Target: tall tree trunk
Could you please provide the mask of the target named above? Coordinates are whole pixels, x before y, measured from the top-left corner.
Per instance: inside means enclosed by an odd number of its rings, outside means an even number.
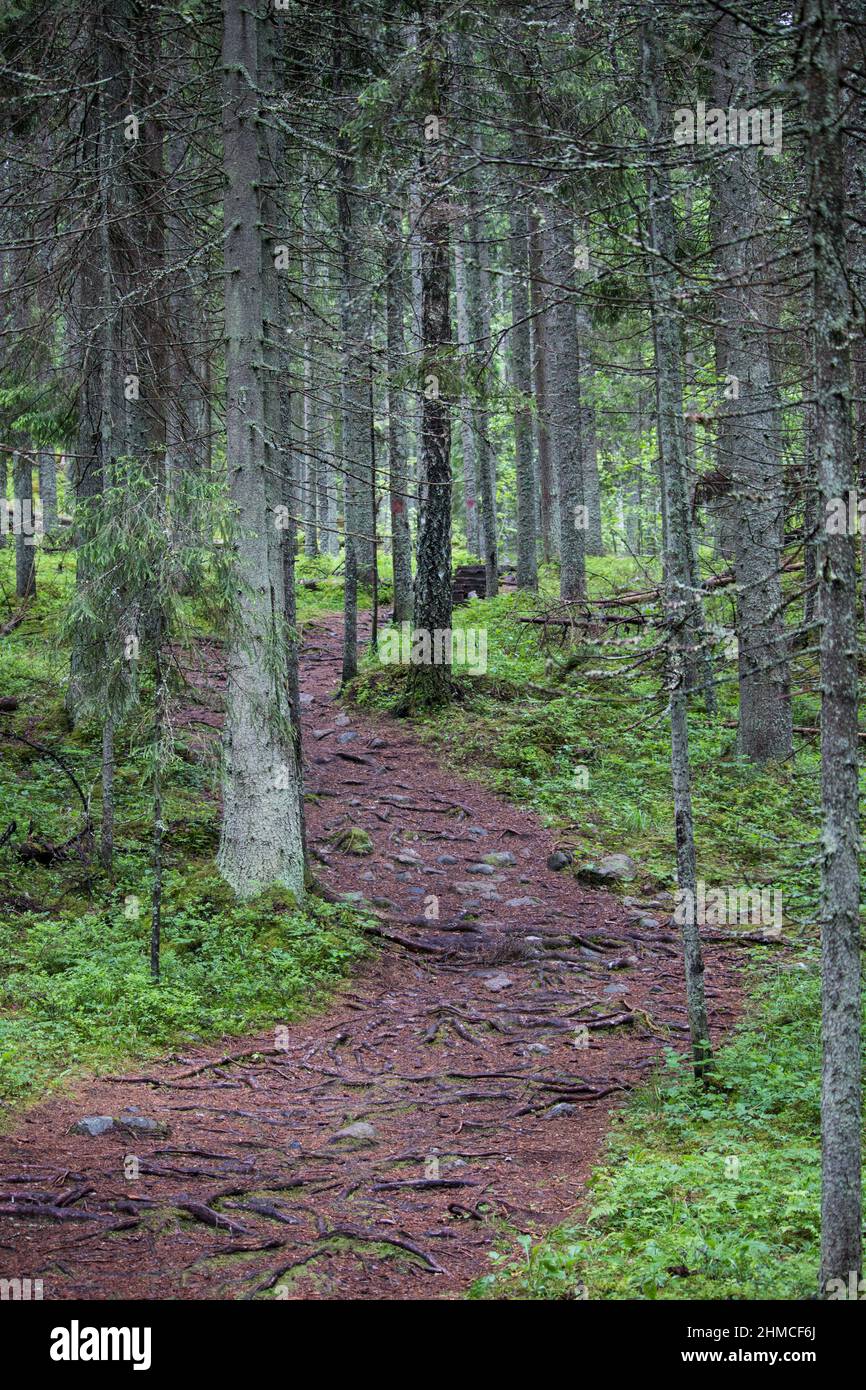
[[[43,533],[46,539],[51,537],[56,533],[58,526],[57,485],[57,471],[56,456],[53,449],[43,448],[39,453],[39,494],[42,507],[42,523]]]
[[[604,554],[601,513],[601,495],[598,462],[598,446],[595,408],[583,388],[592,384],[594,373],[592,364],[590,343],[592,328],[591,315],[583,305],[577,307],[576,319],[582,375],[581,386],[581,437],[582,457],[581,461],[585,504],[587,511],[587,525],[585,549],[587,555],[600,556]]]
[[[673,260],[670,189],[654,154],[663,138],[662,112],[665,108],[663,58],[653,6],[647,6],[641,34],[645,116],[649,145],[648,184],[649,277],[654,337],[660,470],[664,515],[666,612],[669,635],[671,743],[678,886],[683,907],[681,914],[689,1027],[695,1076],[701,1078],[710,1064],[711,1052],[705,994],[704,969],[696,910],[696,864],[691,796],[686,684],[688,659],[696,639],[695,608],[682,408],[681,345],[669,273]]]
[[[470,320],[476,360],[475,368],[479,399],[475,407],[479,516],[479,539],[485,567],[486,594],[489,598],[498,592],[498,557],[496,499],[496,461],[491,438],[491,412],[488,404],[495,378],[495,365],[492,359],[491,338],[491,279],[489,269],[489,252],[485,222],[479,207],[479,191],[474,173],[469,190],[470,211],[469,226],[470,238],[465,265],[469,292]],[[476,137],[475,143],[479,156],[481,149],[480,138]]]
[[[404,366],[404,321],[405,281],[403,238],[399,218],[394,216],[390,225],[390,235],[385,249],[387,296],[386,321],[388,382],[387,387],[389,478],[393,573],[394,619],[396,623],[410,620],[412,615],[411,540],[408,521],[407,445],[403,394],[397,384]]]
[[[301,260],[301,294],[303,305],[303,374],[304,388],[303,411],[303,470],[302,503],[305,556],[315,557],[320,549],[317,531],[318,491],[318,468],[320,427],[313,359],[313,317],[312,304],[315,298],[313,248],[313,222],[310,201],[312,197],[313,181],[310,176],[309,161],[304,158],[301,186],[302,255]]]
[[[719,287],[719,324],[726,381],[720,408],[717,467],[728,482],[737,595],[739,703],[739,747],[742,754],[758,762],[790,756],[793,745],[787,649],[782,619],[781,552],[783,501],[780,441],[767,325],[768,309],[763,284],[767,276],[759,218],[761,201],[755,189],[759,156],[756,146],[738,145],[714,155],[715,216],[710,220],[724,238],[715,248]],[[722,109],[751,107],[755,87],[751,30],[727,12],[716,23],[714,58],[714,103]]]
[[[858,702],[856,570],[856,537],[832,532],[823,524],[818,533],[818,566],[821,633],[822,877],[822,1222],[820,1288],[826,1294],[828,1281],[859,1278],[861,1267],[861,1011],[859,895]],[[805,83],[810,225],[818,481],[822,519],[832,499],[846,499],[853,482],[850,341],[851,314],[845,258],[845,200],[837,4],[832,0],[804,0],[800,14],[802,78]]]
[[[514,390],[518,397],[514,419],[517,502],[517,585],[521,589],[537,590],[536,482],[533,452],[533,436],[530,404],[532,389],[528,278],[528,219],[525,209],[512,205],[511,220],[511,291],[512,325],[511,338]]]
[[[35,551],[35,518],[33,502],[33,460],[29,453],[22,449],[13,456],[13,495],[18,508],[16,543],[16,597],[21,598],[36,597]]]
[[[665,560],[665,579],[669,592],[676,590],[681,617],[686,690],[701,689],[708,710],[715,710],[715,695],[710,658],[705,639],[687,470],[683,408],[682,345],[676,298],[676,235],[670,178],[664,163],[655,161],[651,152],[647,176],[648,233],[647,272],[650,294],[655,358],[662,529]],[[652,31],[642,35],[642,57],[646,106],[645,119],[652,152],[661,147],[671,126],[660,40],[653,26],[659,24],[654,5],[647,6],[646,26]]]
[[[532,358],[539,485],[539,518],[543,559],[547,564],[554,558],[557,548],[554,518],[554,488],[552,470],[546,328],[546,295],[543,264],[543,235],[539,213],[534,209],[530,214],[530,297],[532,316]]]
[[[449,698],[451,685],[450,649],[441,652],[442,660],[437,662],[432,646],[436,632],[450,636],[452,612],[451,561],[451,406],[443,391],[445,371],[452,344],[450,313],[450,210],[442,191],[446,184],[447,162],[441,137],[425,150],[421,223],[422,253],[422,470],[427,490],[420,513],[414,605],[415,630],[427,635],[429,658],[410,668],[409,698],[412,703],[437,703]],[[426,80],[428,108],[442,119],[444,45],[424,25],[428,51]]]
[[[224,741],[223,811],[218,859],[219,870],[240,897],[250,897],[272,884],[281,884],[302,897],[304,882],[299,776],[291,727],[281,559],[267,480],[266,410],[262,378],[265,352],[265,291],[267,271],[263,267],[261,227],[265,220],[260,193],[267,176],[257,94],[261,89],[260,63],[265,7],[263,0],[252,10],[248,0],[223,0],[223,94],[225,267],[227,458],[231,497],[237,517],[236,552],[239,621],[227,651],[228,691]]]
[[[455,297],[458,345],[464,378],[464,387],[461,393],[460,414],[461,442],[463,461],[464,501],[467,548],[472,556],[480,555],[478,496],[478,466],[476,445],[477,423],[474,404],[466,390],[465,381],[473,348],[466,266],[466,248],[461,236],[457,236],[454,243]]]
[[[337,210],[340,281],[340,312],[342,343],[342,453],[345,529],[354,536],[355,561],[359,584],[372,583],[374,519],[371,501],[373,494],[373,462],[371,454],[372,302],[372,275],[366,248],[366,201],[356,187],[356,164],[347,133],[342,128],[337,137]],[[352,33],[345,0],[337,6],[337,27],[333,57],[334,91],[341,119],[347,119],[352,110],[346,88],[350,66],[346,35]]]
[[[586,590],[585,558],[586,536],[586,518],[583,482],[583,453],[581,431],[580,366],[575,305],[575,253],[573,229],[570,217],[551,201],[547,204],[544,236],[546,251],[546,277],[549,295],[545,328],[549,362],[551,437],[553,465],[558,487],[559,509],[560,591],[563,600],[584,598]]]

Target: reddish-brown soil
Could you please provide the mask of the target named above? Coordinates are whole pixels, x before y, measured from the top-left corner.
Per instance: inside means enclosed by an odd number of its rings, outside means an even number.
[[[643,928],[619,900],[545,866],[555,843],[536,818],[441,767],[403,723],[357,715],[335,703],[340,635],[337,621],[323,618],[307,628],[302,677],[309,841],[316,873],[334,893],[359,892],[379,903],[378,947],[324,1014],[271,1033],[91,1081],[30,1111],[0,1143],[0,1276],[43,1279],[45,1298],[221,1299],[251,1297],[405,1299],[453,1296],[490,1268],[489,1253],[506,1230],[537,1233],[561,1221],[577,1203],[616,1106],[647,1074],[667,1042],[682,1048],[686,1032],[681,956],[674,929],[659,912],[660,926]],[[708,944],[708,991],[715,1034],[729,1026],[735,1008],[734,946]],[[69,1132],[83,1115],[118,1114],[128,1107],[171,1126],[168,1138],[134,1139],[115,1130],[95,1139]],[[335,830],[363,827],[375,846],[370,856],[339,853],[329,843]],[[514,860],[484,874],[472,868],[497,851]],[[340,1129],[357,1122],[372,1126],[372,1136],[336,1138]]]

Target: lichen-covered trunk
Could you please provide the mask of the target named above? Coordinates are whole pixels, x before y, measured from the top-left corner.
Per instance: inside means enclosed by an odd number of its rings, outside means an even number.
[[[14,454],[13,471],[13,495],[18,508],[15,550],[16,558],[16,597],[21,598],[32,598],[36,595],[35,546],[35,516],[33,504],[33,460],[29,453],[23,450]]]
[[[657,427],[665,581],[668,594],[675,592],[679,615],[686,695],[699,688],[709,711],[715,709],[715,695],[710,656],[705,638],[687,468],[683,410],[682,345],[677,290],[677,243],[670,178],[663,160],[651,158],[647,175],[647,229],[646,268],[649,287],[656,374]],[[653,7],[649,5],[642,41],[642,64],[647,132],[652,146],[662,146],[672,127],[664,77],[663,60]]]
[[[525,209],[513,206],[511,214],[511,296],[512,322],[511,339],[513,384],[517,399],[514,417],[516,486],[517,494],[517,587],[536,591],[538,586],[537,563],[536,492],[531,405],[532,382],[528,279],[528,219]]]
[[[464,379],[460,405],[460,423],[463,464],[464,504],[467,548],[472,555],[480,555],[478,497],[478,469],[476,443],[477,424],[474,405],[469,392],[469,375],[472,347],[472,340],[466,270],[466,250],[463,240],[458,236],[454,242],[455,297],[457,337]]]
[[[315,298],[313,255],[312,181],[308,161],[305,157],[302,168],[301,197],[302,254],[301,259],[301,295],[303,311],[303,480],[301,489],[304,542],[304,554],[309,557],[318,556],[319,540],[317,530],[319,493],[318,484],[320,445],[320,414],[314,370],[314,316],[313,305]]]
[[[393,217],[389,242],[385,250],[387,295],[386,320],[388,382],[387,388],[389,481],[393,574],[394,619],[396,623],[410,620],[412,615],[411,539],[408,521],[408,493],[407,448],[404,395],[398,384],[400,374],[404,369],[404,323],[405,279],[402,231],[398,217]]]
[[[373,470],[371,406],[373,297],[373,276],[367,252],[367,200],[358,188],[356,162],[348,134],[342,128],[337,137],[337,234],[340,281],[342,460],[344,491],[344,516],[346,536],[352,535],[359,583],[372,582],[374,558]],[[339,120],[347,119],[355,110],[347,89],[351,55],[347,51],[350,33],[347,8],[344,2],[338,6],[333,59],[333,85]]]
[[[218,860],[220,871],[239,897],[250,897],[272,884],[280,884],[302,897],[304,881],[299,776],[292,733],[280,537],[272,508],[267,466],[266,417],[263,371],[265,352],[265,275],[262,252],[262,189],[266,176],[258,94],[260,87],[260,48],[267,11],[263,1],[251,8],[248,0],[223,0],[223,120],[225,191],[224,209],[227,472],[236,519],[235,547],[239,617],[227,651],[227,705],[224,739],[223,809]]]
[[[489,598],[498,592],[498,551],[496,505],[496,461],[491,435],[492,414],[488,402],[497,377],[491,346],[491,283],[486,224],[478,206],[479,194],[474,178],[470,187],[470,204],[472,211],[469,222],[471,240],[467,251],[466,266],[471,330],[476,359],[475,368],[479,397],[475,410],[479,515],[478,524],[480,545],[485,568],[486,593]]]
[[[546,298],[543,275],[543,236],[539,214],[534,209],[530,214],[530,300],[532,315],[532,361],[539,488],[538,493],[539,524],[544,562],[549,563],[556,555],[557,545],[554,515],[555,490],[552,471],[547,363]]]
[[[431,644],[436,631],[450,633],[452,613],[451,544],[451,407],[445,378],[452,347],[450,308],[450,207],[442,194],[448,171],[443,141],[435,141],[426,154],[423,171],[421,232],[422,330],[421,388],[423,401],[421,423],[421,467],[426,486],[419,519],[414,600],[414,630],[426,633]],[[410,667],[410,700],[420,703],[438,703],[448,698],[451,684],[450,650],[446,647],[439,662],[432,658]],[[441,99],[440,71],[445,58],[440,41],[429,40],[436,57],[430,59],[427,75],[429,110],[439,112]]]
[[[560,592],[563,599],[571,600],[585,597],[586,514],[583,481],[583,453],[581,428],[580,363],[575,304],[575,251],[573,227],[568,212],[550,201],[546,209],[545,243],[548,302],[545,331],[548,350],[550,405],[549,413],[553,468],[557,480],[559,503]]]
[[[44,536],[48,538],[54,535],[58,526],[57,471],[56,455],[53,449],[48,448],[40,450],[38,467],[40,500],[42,507],[42,524]]]
[[[604,554],[601,512],[601,493],[598,462],[598,445],[595,408],[591,398],[592,385],[594,376],[591,354],[592,320],[589,311],[583,306],[579,306],[576,317],[582,377],[581,384],[581,435],[582,457],[581,461],[587,524],[585,543],[586,555],[598,556]],[[586,387],[590,388],[588,395]]]
[[[739,702],[739,752],[757,762],[789,757],[793,745],[787,649],[782,618],[781,553],[783,502],[777,388],[773,378],[768,330],[767,265],[760,222],[762,199],[756,188],[759,155],[755,146],[739,145],[713,153],[716,246],[719,352],[725,374],[719,412],[718,469],[725,484],[736,580]],[[718,108],[752,107],[755,81],[751,31],[731,13],[720,15],[715,27],[714,100]]]
[[[648,224],[647,266],[654,337],[660,477],[664,519],[665,608],[668,628],[672,782],[674,805],[678,888],[687,906],[681,917],[690,1037],[695,1075],[701,1078],[710,1064],[711,1054],[705,994],[704,970],[696,908],[696,863],[692,809],[686,687],[690,649],[697,638],[683,422],[680,337],[670,272],[673,261],[670,191],[652,151],[664,137],[662,121],[664,106],[663,57],[651,9],[648,5],[641,34],[645,121],[651,149],[647,180]]]
[[[821,739],[823,828],[821,850],[822,1032],[822,1220],[820,1288],[826,1294],[829,1281],[861,1274],[861,1010],[859,896],[858,707],[856,571],[856,537],[836,533],[822,524],[818,532],[817,559],[821,632]],[[837,5],[831,0],[804,0],[799,18],[803,28],[802,50],[811,60],[803,74],[807,96],[808,161],[817,461],[821,522],[832,499],[844,499],[853,484],[850,341],[851,315],[845,254],[846,236]]]

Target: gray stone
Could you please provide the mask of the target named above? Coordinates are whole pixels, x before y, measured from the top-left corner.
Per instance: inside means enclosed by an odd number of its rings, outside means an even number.
[[[117,1128],[131,1134],[138,1134],[164,1138],[169,1136],[170,1128],[167,1123],[140,1115],[124,1112],[115,1122]]]
[[[490,832],[486,829],[479,826],[469,826],[467,829],[467,833],[480,837],[487,836]]]
[[[492,865],[496,867],[509,867],[517,865],[517,861],[514,855],[508,851],[496,851],[484,856],[484,863],[488,865]]]
[[[498,973],[486,977],[483,982],[486,988],[494,992],[498,992],[511,986],[514,982],[510,977],[503,973]]]
[[[513,908],[536,906],[539,901],[532,897],[526,897],[518,897],[507,900],[506,905]]]
[[[460,862],[458,858],[449,854],[444,854],[437,857],[437,862],[444,865],[456,865]]]
[[[570,852],[560,850],[556,850],[547,859],[547,867],[554,871],[559,871],[565,868],[573,862],[573,857]]]
[[[548,1112],[547,1118],[552,1119],[560,1117],[571,1116],[577,1112],[577,1106],[571,1103],[565,1102],[561,1102],[552,1106]]]
[[[376,1138],[376,1132],[373,1125],[365,1121],[360,1121],[348,1125],[333,1135],[330,1142],[335,1142],[341,1139],[351,1139],[366,1142],[374,1142]]]
[[[525,1050],[527,1053],[545,1056],[550,1054],[550,1048],[543,1043],[531,1043],[526,1046]]]
[[[467,865],[466,872],[484,875],[494,875],[494,869],[489,863],[474,863]]]
[[[639,870],[637,864],[628,855],[618,853],[604,856],[596,862],[584,865],[578,870],[577,877],[585,882],[593,884],[604,884],[632,880],[638,876]]]
[[[356,732],[351,730],[346,730],[338,735],[336,741],[341,744],[345,744],[355,740],[358,736]]]
[[[80,1119],[73,1127],[72,1133],[82,1134],[92,1137],[97,1137],[115,1128],[113,1116],[91,1116]]]

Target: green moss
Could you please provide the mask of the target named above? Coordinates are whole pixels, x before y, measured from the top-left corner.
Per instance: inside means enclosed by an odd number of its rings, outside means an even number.
[[[20,863],[16,847],[29,826],[55,844],[65,841],[81,824],[82,809],[69,780],[49,757],[1,735],[6,728],[58,749],[85,790],[96,786],[100,767],[99,728],[90,720],[69,732],[63,713],[63,688],[69,655],[54,637],[75,570],[68,556],[39,553],[38,595],[23,623],[0,642],[0,692],[21,698],[20,710],[0,715],[0,798],[5,818],[0,833],[14,820],[18,828],[0,852],[0,1106],[21,1103],[89,1068],[104,1068],[186,1041],[198,1042],[287,1022],[321,1005],[365,949],[359,913],[310,895],[300,908],[284,890],[238,905],[212,863],[218,839],[218,808],[212,769],[173,758],[166,777],[162,980],[154,986],[149,975],[151,809],[146,754],[133,728],[118,739],[115,864],[111,876],[74,856],[49,867]],[[0,580],[7,593],[14,587],[12,547],[0,549]]]

